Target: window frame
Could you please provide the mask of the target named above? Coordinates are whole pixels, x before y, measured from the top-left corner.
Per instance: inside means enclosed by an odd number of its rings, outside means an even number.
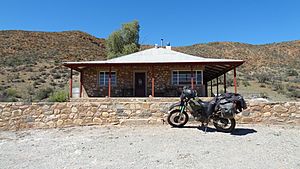
[[[102,87],[106,87],[110,85],[108,83],[107,85],[105,80],[106,78],[105,77],[106,75],[109,76],[109,71],[99,71],[98,74],[98,81],[97,79],[98,83],[98,86]],[[115,73],[115,84],[111,83],[111,86],[117,86],[117,72],[115,71],[111,71],[111,75],[113,73]],[[100,79],[101,72],[102,73],[104,73],[104,84],[101,84]]]
[[[183,86],[186,84],[179,84],[179,72],[182,72],[187,71],[191,72],[191,70],[172,70],[171,73],[171,85],[176,86]],[[199,85],[203,85],[203,70],[193,70],[194,74],[194,83],[196,80],[196,83],[194,84]],[[173,78],[173,72],[177,72],[177,84],[172,83],[174,82],[173,79]],[[201,83],[198,83],[197,78],[197,76],[200,71],[201,73]]]

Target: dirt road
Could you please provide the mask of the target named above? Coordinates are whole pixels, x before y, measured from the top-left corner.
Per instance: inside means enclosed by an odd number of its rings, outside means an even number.
[[[170,168],[234,168],[238,169],[245,168],[269,168],[283,169],[300,168],[300,127],[280,126],[238,125],[236,131],[231,134],[217,132],[211,127],[206,134],[195,125],[185,128],[172,128],[166,125],[162,126],[90,126],[58,129],[34,130],[14,132],[10,131],[0,132],[0,169],[13,168],[66,168],[70,169],[77,168],[107,168],[111,169],[116,168],[134,168],[138,169],[147,168],[160,168],[165,169]]]

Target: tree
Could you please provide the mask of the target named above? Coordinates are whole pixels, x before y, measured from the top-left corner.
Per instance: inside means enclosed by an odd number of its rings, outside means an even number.
[[[114,32],[110,35],[106,41],[106,43],[107,55],[109,59],[136,52],[138,51],[140,47],[139,42],[139,29],[140,27],[138,21],[134,21],[127,23],[123,24],[121,29]]]

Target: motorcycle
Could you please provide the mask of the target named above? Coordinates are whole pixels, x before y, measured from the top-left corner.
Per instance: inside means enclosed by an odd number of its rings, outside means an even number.
[[[188,112],[192,116],[193,116],[195,120],[200,121],[205,128],[205,133],[210,120],[218,131],[225,132],[232,132],[236,125],[235,115],[243,111],[242,110],[247,108],[245,101],[240,94],[228,93],[223,94],[219,96],[214,97],[211,101],[206,102],[197,97],[197,93],[195,90],[184,88],[180,97],[180,102],[175,103],[170,106],[167,118],[169,124],[174,127],[182,127],[188,122],[189,118]]]

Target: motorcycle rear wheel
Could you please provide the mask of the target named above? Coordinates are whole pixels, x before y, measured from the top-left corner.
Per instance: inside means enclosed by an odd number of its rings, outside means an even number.
[[[235,128],[236,124],[236,120],[233,118],[220,118],[213,120],[213,124],[217,130],[217,131],[224,132],[228,133],[233,131]]]
[[[179,109],[177,109],[172,111],[171,111],[167,118],[168,123],[172,126],[175,127],[182,127],[188,122],[189,118],[188,114],[184,111],[180,117],[180,113],[181,114]]]

